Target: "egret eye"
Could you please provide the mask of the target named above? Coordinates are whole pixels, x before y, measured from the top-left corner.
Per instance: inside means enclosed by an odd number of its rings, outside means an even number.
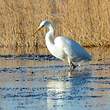
[[[46,25],[44,24],[41,26],[44,27]]]

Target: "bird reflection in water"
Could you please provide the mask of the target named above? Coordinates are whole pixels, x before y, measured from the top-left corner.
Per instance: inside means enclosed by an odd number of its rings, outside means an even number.
[[[48,90],[47,91],[48,96],[47,99],[47,105],[49,110],[53,109],[54,108],[56,110],[56,109],[61,110],[72,109],[71,103],[72,104],[74,105],[74,101],[76,102],[82,97],[80,96],[86,95],[87,91],[83,88],[87,87],[88,83],[88,79],[91,75],[91,71],[86,69],[85,70],[81,72],[79,71],[68,71],[69,76],[67,77],[68,76],[58,79],[60,78],[53,80],[49,80],[47,86]]]

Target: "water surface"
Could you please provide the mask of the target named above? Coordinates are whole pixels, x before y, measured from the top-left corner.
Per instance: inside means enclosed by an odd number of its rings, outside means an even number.
[[[90,62],[90,65],[83,65],[75,70],[74,71],[70,71],[68,65],[49,55],[40,55],[34,54],[28,55],[30,54],[20,55],[1,55],[0,58],[0,110],[109,110],[110,106],[110,55],[108,49],[100,49],[100,50],[95,48],[90,50],[95,57],[92,59],[94,60]]]

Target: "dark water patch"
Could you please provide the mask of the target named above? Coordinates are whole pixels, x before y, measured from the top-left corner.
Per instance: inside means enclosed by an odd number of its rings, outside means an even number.
[[[57,58],[51,55],[18,55],[20,56],[15,56],[15,59],[26,60],[35,60],[40,61],[47,60],[51,61],[52,60],[59,60]]]
[[[110,88],[98,88],[93,90],[101,92],[99,91],[101,91],[105,92],[107,92],[105,91],[110,92]]]
[[[0,55],[0,59],[11,60],[18,60],[16,59],[23,60],[32,60],[41,61],[46,60],[50,61],[55,60],[59,60],[57,58],[51,55],[41,55],[29,54],[26,54],[22,55],[16,55],[18,56],[14,55]]]
[[[98,66],[96,65],[101,66],[110,66],[110,63],[105,64],[107,63],[100,64],[98,63],[94,63],[96,64],[91,64],[89,65]]]
[[[69,95],[71,96],[61,96],[57,97],[59,96],[55,97],[48,97],[52,100],[84,100],[94,98],[95,99],[104,97],[102,96],[75,96]]]
[[[51,71],[52,73],[52,71],[57,72],[63,70],[65,71],[66,69],[69,70],[66,68],[70,67],[67,65],[51,65],[47,66],[43,66],[29,67],[22,67],[24,66],[13,68],[14,67],[10,67],[2,68],[4,67],[0,68],[0,73],[4,73],[2,72],[9,73],[25,73],[29,72],[29,71],[32,73],[43,72],[47,71]],[[30,71],[30,70],[31,70],[32,71]]]
[[[105,84],[103,83],[109,83],[110,79],[110,77],[88,77],[89,81],[94,82],[101,83]]]
[[[91,68],[94,68],[95,71],[101,71],[106,70],[110,71],[110,64],[89,64],[93,67]]]
[[[69,97],[71,96],[65,98],[68,100],[73,100],[74,99],[83,100],[93,98],[101,98],[103,96],[79,96],[71,97],[73,96]]]
[[[27,71],[27,67],[19,67],[15,68],[0,68],[0,73],[26,73]]]
[[[110,81],[102,81],[98,80],[100,81],[92,81],[95,83],[102,84],[106,84],[110,85]]]
[[[41,98],[46,98],[47,97],[47,93],[46,90],[48,89],[44,88],[0,88],[1,96],[5,98],[7,98],[11,97],[9,98],[14,97],[34,97],[38,99]]]
[[[91,77],[92,81],[93,79],[98,80],[105,80],[109,79],[110,81],[110,77],[106,77],[102,76],[104,77],[100,76],[102,77]]]
[[[28,93],[30,94],[25,93],[21,93],[23,94],[17,94],[11,95],[13,94],[8,94],[2,97],[7,98],[17,98],[17,97],[21,98],[26,97],[24,98],[28,97],[31,97],[37,99],[46,99],[47,97],[47,93],[40,93],[36,94],[38,93],[35,94],[31,93],[33,94]]]

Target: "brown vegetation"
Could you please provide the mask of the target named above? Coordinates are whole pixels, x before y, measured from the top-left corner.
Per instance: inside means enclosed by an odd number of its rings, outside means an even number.
[[[45,47],[44,42],[44,36],[45,30],[44,30],[36,35],[36,37],[33,37],[32,34],[34,32],[41,20],[48,19],[54,22],[56,30],[56,35],[67,35],[81,43],[84,46],[106,46],[110,45],[110,1],[108,0],[0,0],[0,46],[4,46],[6,47],[10,46],[19,47],[20,46],[25,47],[23,46],[32,47],[34,46],[39,47]]]

